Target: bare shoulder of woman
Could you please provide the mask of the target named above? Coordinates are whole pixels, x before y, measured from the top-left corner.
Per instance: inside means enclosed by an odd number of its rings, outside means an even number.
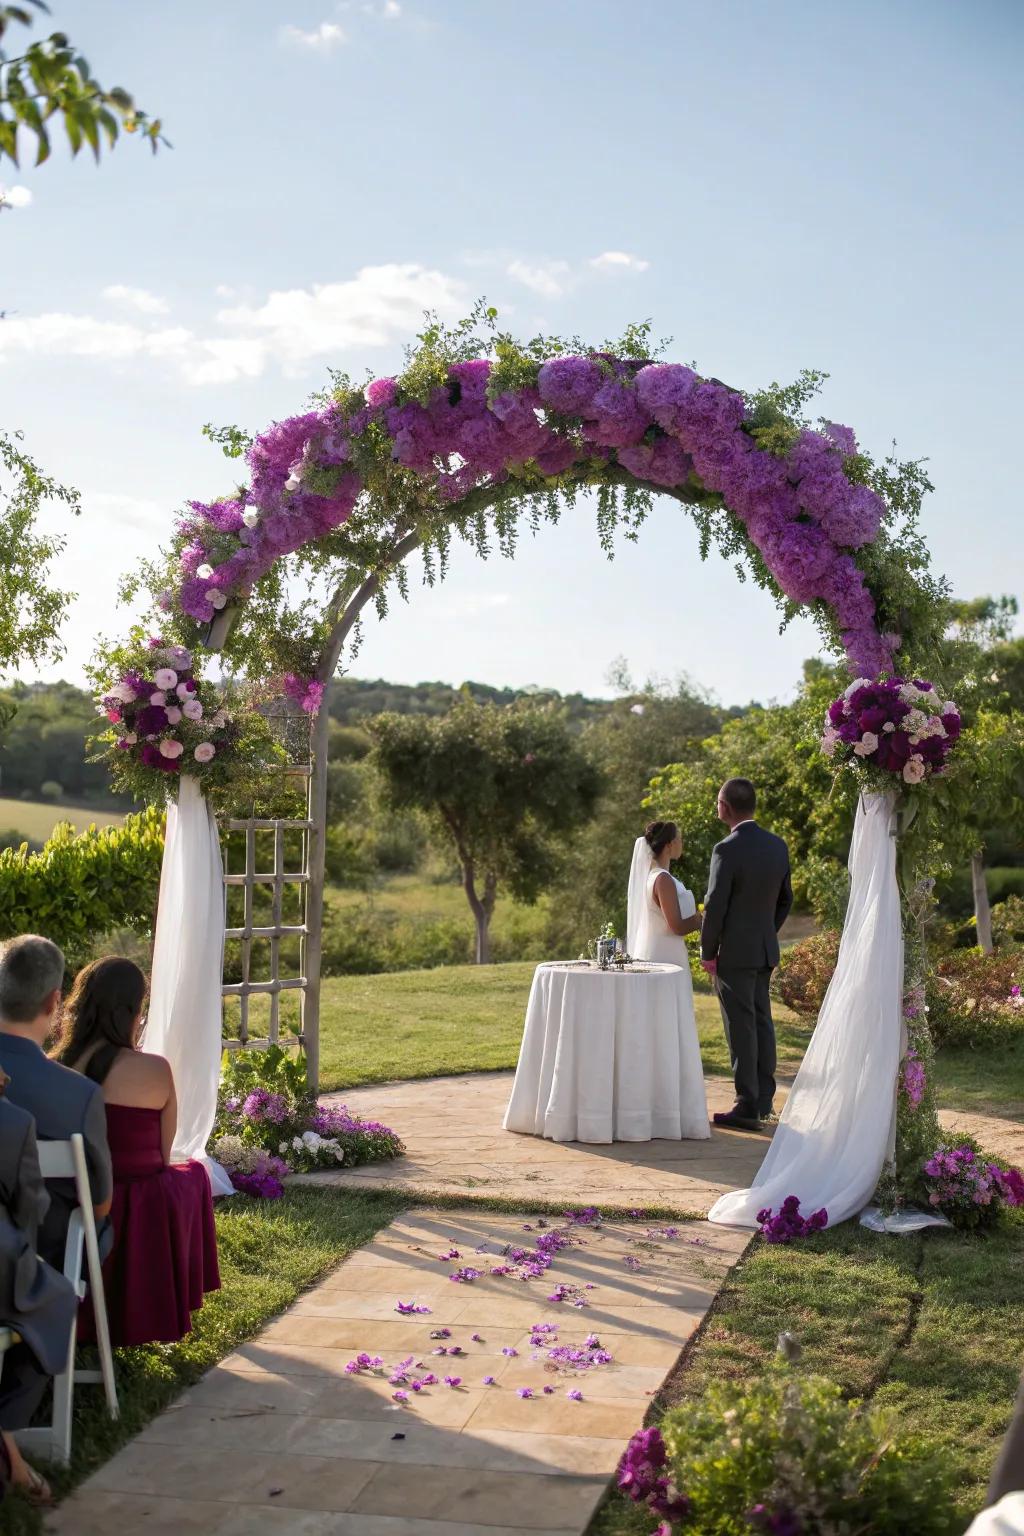
[[[119,1101],[137,1104],[145,1107],[162,1108],[172,1091],[173,1081],[170,1065],[163,1056],[137,1051],[124,1051],[108,1075],[108,1098],[113,1102]]]

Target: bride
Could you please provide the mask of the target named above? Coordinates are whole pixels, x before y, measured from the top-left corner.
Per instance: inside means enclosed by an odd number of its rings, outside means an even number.
[[[697,914],[694,894],[670,874],[668,864],[682,853],[682,840],[676,823],[655,821],[635,843],[629,882],[627,916],[627,951],[632,958],[680,967],[681,994],[678,1022],[678,1054],[667,1073],[673,1077],[678,1070],[680,1134],[684,1139],[706,1139],[710,1134],[703,1072],[693,998],[693,989],[685,936],[701,929],[701,917]]]
[[[627,951],[632,958],[679,965],[690,975],[685,935],[700,931],[701,923],[693,893],[671,875],[668,864],[681,856],[683,846],[678,827],[674,822],[653,821],[648,825],[643,836],[636,840],[630,876],[627,912]]]

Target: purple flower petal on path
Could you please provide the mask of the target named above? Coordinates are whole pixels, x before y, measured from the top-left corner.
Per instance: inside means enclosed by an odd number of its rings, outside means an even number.
[[[583,1401],[583,1394],[581,1390],[577,1389],[570,1389],[567,1393],[567,1399],[574,1401]]]
[[[482,1384],[486,1386],[493,1385],[495,1382],[495,1377],[492,1375],[486,1375],[482,1380]]]
[[[517,1396],[523,1399],[530,1399],[534,1397],[533,1389],[529,1387],[519,1387],[517,1390]]]
[[[402,1390],[397,1390],[392,1395],[394,1401],[400,1403],[407,1403],[409,1400],[407,1391]]]

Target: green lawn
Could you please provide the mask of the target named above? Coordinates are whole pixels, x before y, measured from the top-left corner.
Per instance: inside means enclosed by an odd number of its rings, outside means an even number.
[[[1024,1035],[996,1050],[949,1050],[938,1053],[934,1074],[940,1107],[992,1114],[1015,1120],[1024,1120]]]
[[[47,803],[39,803],[0,797],[0,833],[11,831],[19,833],[28,840],[44,842],[49,838],[55,825],[61,821],[70,821],[78,832],[85,831],[91,823],[101,827],[121,824],[124,819],[122,814]]]
[[[49,1478],[60,1497],[91,1473],[209,1367],[258,1332],[322,1274],[369,1240],[409,1202],[396,1197],[297,1187],[275,1203],[239,1199],[218,1204],[216,1215],[222,1289],[207,1298],[191,1334],[178,1344],[117,1351],[117,1375],[121,1417],[115,1424],[103,1412],[100,1388],[86,1387],[76,1391],[72,1467]],[[0,1504],[0,1533],[12,1536],[36,1536],[44,1529],[39,1514],[17,1497]]]
[[[397,1079],[515,1068],[534,965],[532,961],[485,967],[461,966],[360,977],[335,977],[323,981],[321,1025],[321,1086],[326,1091]],[[1024,1041],[997,1051],[960,1051],[939,1053],[935,1073],[940,1106],[1024,1120]],[[697,990],[695,1002],[703,1062],[707,1073],[729,1075],[729,1063],[718,1005],[711,993]],[[810,1035],[810,1025],[779,1004],[774,1005],[780,1067],[792,1071],[799,1063]]]
[[[523,962],[490,967],[454,967],[362,977],[336,977],[324,981],[321,1005],[321,1086],[326,1091],[376,1082],[472,1071],[510,1069],[516,1065],[534,962]],[[697,1018],[705,1067],[708,1072],[728,1073],[729,1067],[718,1004],[709,993],[696,993]],[[809,1033],[787,1009],[776,1008],[781,1063],[794,1066],[801,1057]]]
[[[1024,1216],[1017,1212],[984,1238],[935,1232],[909,1237],[879,1237],[850,1224],[787,1248],[756,1243],[727,1279],[693,1344],[651,1409],[652,1423],[674,1402],[699,1394],[714,1380],[752,1381],[772,1359],[780,1331],[792,1331],[804,1347],[800,1368],[830,1377],[850,1397],[870,1400],[895,1412],[900,1434],[925,1436],[942,1447],[957,1481],[956,1528],[962,1531],[983,1503],[988,1476],[1008,1420],[1024,1354]],[[653,1522],[615,1493],[595,1518],[590,1536],[647,1536]]]

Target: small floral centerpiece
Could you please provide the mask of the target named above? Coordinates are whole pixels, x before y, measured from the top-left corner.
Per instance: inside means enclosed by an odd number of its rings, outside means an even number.
[[[270,1180],[280,1182],[287,1174],[343,1166],[352,1167],[401,1155],[405,1148],[397,1135],[387,1126],[352,1115],[344,1106],[323,1107],[306,1091],[303,1059],[277,1045],[262,1051],[225,1052],[214,1137],[210,1154],[227,1169],[235,1187],[249,1194],[275,1197]]]
[[[908,786],[918,785],[930,776],[942,773],[961,732],[961,716],[954,702],[942,698],[932,683],[920,680],[908,682],[898,678],[875,682],[862,678],[853,682],[829,708],[821,744],[824,753],[839,765],[855,768],[876,790],[890,787],[894,778]]]

